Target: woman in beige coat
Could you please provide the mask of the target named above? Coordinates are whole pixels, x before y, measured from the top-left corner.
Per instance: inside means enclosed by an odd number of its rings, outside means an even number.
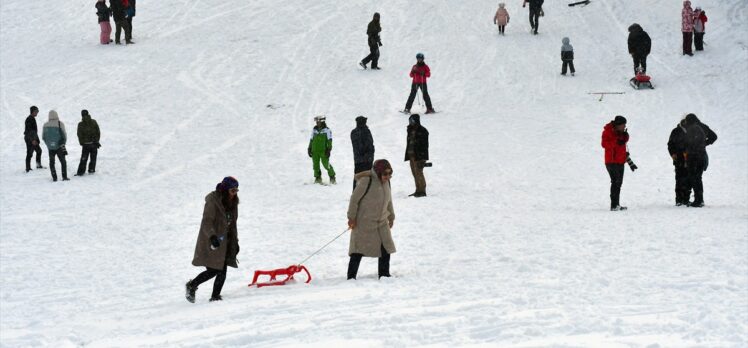
[[[381,159],[374,162],[372,170],[356,174],[355,178],[357,182],[356,187],[350,199],[348,214],[348,225],[352,231],[350,240],[349,253],[350,258],[347,275],[348,279],[355,279],[362,256],[379,258],[378,277],[390,277],[389,269],[390,255],[397,251],[390,230],[394,223],[395,216],[391,196],[390,179],[392,175],[392,167],[387,160]]]
[[[216,186],[216,190],[208,194],[205,199],[205,205],[199,233],[197,240],[192,265],[207,268],[194,279],[186,282],[186,299],[194,304],[196,290],[200,284],[215,277],[212,295],[209,301],[219,301],[223,299],[220,294],[226,277],[227,266],[237,268],[236,256],[239,252],[239,248],[236,224],[239,200],[238,193],[238,181],[232,177],[226,177]]]
[[[499,3],[499,8],[496,13],[494,19],[494,24],[498,25],[500,35],[504,35],[505,27],[508,24],[510,17],[507,10],[505,8],[505,3],[501,2],[503,3]]]

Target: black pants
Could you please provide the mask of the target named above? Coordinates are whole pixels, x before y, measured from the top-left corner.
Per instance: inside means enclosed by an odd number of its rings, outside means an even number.
[[[31,170],[31,159],[35,151],[36,153],[36,160],[37,166],[41,166],[41,158],[42,150],[38,142],[38,140],[36,145],[34,145],[30,141],[26,141],[26,160],[25,158],[26,171]]]
[[[701,158],[695,158],[693,159],[689,158],[687,165],[688,176],[689,186],[693,189],[694,197],[694,203],[703,203],[703,187],[702,176],[705,169],[705,160]]]
[[[498,28],[499,28],[499,32],[503,34],[505,31],[505,25],[499,25]]]
[[[88,160],[90,155],[90,162],[88,165],[88,173],[95,173],[97,155],[98,149],[96,144],[83,144],[82,147],[82,152],[80,162],[77,171],[77,175],[83,175],[85,172]]]
[[[227,270],[226,264],[224,264],[223,270],[208,268],[206,266],[206,270],[199,274],[196,278],[191,281],[191,285],[196,288],[202,283],[215,277],[215,280],[213,285],[212,298],[220,296],[221,291],[225,281]]]
[[[620,193],[623,179],[624,175],[624,164],[606,164],[606,168],[609,174],[611,180],[610,193],[611,204],[611,208],[616,208],[614,207],[620,206]]]
[[[693,32],[683,32],[683,54],[692,54],[692,50]]]
[[[532,30],[533,28],[534,33],[538,32],[539,25],[539,21],[540,9],[534,9],[530,8],[529,13],[529,20]]]
[[[49,165],[51,173],[53,180],[57,181],[57,175],[55,165],[55,157],[59,158],[61,165],[61,170],[63,179],[67,179],[67,173],[66,156],[63,152],[62,148],[55,150],[49,150]]]
[[[677,163],[675,167],[675,186],[676,204],[680,203],[685,204],[689,202],[691,193],[691,189],[689,181],[688,169],[684,165],[684,163]]]
[[[370,54],[365,57],[362,61],[363,64],[367,64],[371,61],[371,68],[374,69],[378,67],[378,62],[380,54],[379,49],[378,42],[372,42],[372,40],[369,40],[368,44],[370,49]]]
[[[646,73],[647,65],[646,61],[647,57],[646,55],[641,56],[637,55],[633,55],[634,73],[635,75],[637,72],[637,67],[641,67],[644,73]]]
[[[704,49],[703,46],[704,41],[703,43],[704,32],[698,32],[694,33],[694,40],[695,50],[697,51],[701,51]]]
[[[419,87],[422,92],[424,101],[428,110],[432,110],[432,104],[428,92],[426,83],[413,83],[412,85],[410,94],[406,103],[405,109],[410,110],[417,93]]]
[[[354,166],[354,174],[359,173],[364,171],[368,171],[372,169],[372,163],[362,162],[364,163],[355,163]],[[356,185],[356,181],[354,177],[353,184],[353,189],[355,190]]]
[[[564,74],[564,76],[567,72],[567,65],[570,70],[570,71],[573,75],[575,72],[574,63],[573,65],[573,60],[563,60],[562,67],[562,74]]]
[[[120,43],[121,32],[123,28],[124,30],[126,43],[127,42],[131,41],[131,30],[130,21],[126,18],[119,21],[115,21],[115,29],[116,27],[115,36],[115,43]]]
[[[390,256],[387,252],[383,245],[381,247],[381,256],[378,260],[378,273],[379,277],[389,277]],[[347,279],[356,279],[357,273],[363,254],[355,253],[350,256],[349,264],[348,266]]]

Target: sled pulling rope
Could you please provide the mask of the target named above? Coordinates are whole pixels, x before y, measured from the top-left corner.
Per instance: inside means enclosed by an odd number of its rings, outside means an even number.
[[[303,271],[307,274],[307,279],[305,283],[311,283],[312,277],[307,268],[302,264],[323,250],[333,242],[351,229],[348,228],[319,249],[297,264],[289,266],[290,267],[271,270],[255,270],[252,282],[248,285],[249,287],[256,286],[259,288],[266,286],[277,286],[284,285],[288,282],[294,279],[294,275]],[[258,282],[258,278],[264,275],[271,277],[268,282]],[[276,279],[279,276],[286,276],[286,278],[281,280]]]
[[[594,95],[600,95],[600,97],[598,100],[598,101],[602,101],[604,96],[610,94],[625,94],[625,92],[590,92],[587,94]]]

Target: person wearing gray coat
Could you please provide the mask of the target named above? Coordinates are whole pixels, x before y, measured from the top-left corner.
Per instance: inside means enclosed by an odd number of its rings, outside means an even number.
[[[570,43],[569,37],[564,37],[562,40],[561,56],[562,62],[562,68],[561,75],[565,76],[567,71],[567,67],[569,68],[572,76],[575,74],[575,70],[573,62],[574,56],[573,47]]]
[[[395,245],[391,233],[395,218],[394,209],[392,203],[390,181],[392,174],[392,168],[389,162],[383,158],[374,162],[372,170],[356,174],[357,185],[351,196],[347,215],[348,219],[348,225],[351,230],[349,249],[350,258],[348,268],[347,279],[356,279],[358,270],[362,257],[379,257],[378,272],[379,277],[389,277],[390,255],[396,252]]]
[[[220,294],[226,277],[227,266],[238,268],[236,257],[240,249],[238,242],[237,229],[236,225],[239,199],[238,194],[238,182],[234,177],[226,177],[216,186],[216,190],[208,194],[205,199],[205,205],[199,233],[197,240],[192,265],[206,267],[206,269],[195,278],[186,283],[186,298],[189,302],[194,303],[196,290],[200,284],[214,277],[213,291],[210,301],[219,301],[223,299]]]

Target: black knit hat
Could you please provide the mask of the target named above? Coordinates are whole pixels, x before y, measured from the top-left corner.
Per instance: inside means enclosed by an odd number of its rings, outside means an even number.
[[[619,125],[626,124],[627,122],[626,118],[620,115],[617,115],[612,122],[615,125]]]
[[[81,111],[81,116],[89,116],[89,114],[88,110],[84,109],[82,110]]]

